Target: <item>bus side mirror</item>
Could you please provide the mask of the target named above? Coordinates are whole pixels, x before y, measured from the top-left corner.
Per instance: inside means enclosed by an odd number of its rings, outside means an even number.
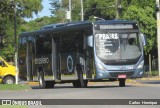
[[[91,35],[92,36],[88,36],[87,39],[87,45],[91,47],[93,47],[93,36]]]
[[[145,36],[142,32],[141,35],[140,33],[141,39],[143,46],[146,46],[147,45],[147,41],[146,34]]]

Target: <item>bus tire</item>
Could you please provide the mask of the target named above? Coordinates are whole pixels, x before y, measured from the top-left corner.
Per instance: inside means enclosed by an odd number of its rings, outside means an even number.
[[[46,83],[44,79],[44,75],[42,71],[40,71],[38,75],[39,87],[40,88],[42,89],[46,87]]]
[[[73,87],[76,88],[80,88],[81,87],[80,82],[81,81],[77,80],[72,82],[73,83]]]
[[[80,72],[79,73],[79,77],[80,87],[82,88],[86,88],[87,87],[88,81],[83,79],[83,75],[82,71]]]
[[[119,86],[121,87],[125,87],[125,80],[127,79],[119,79]]]
[[[15,82],[15,78],[11,76],[6,76],[3,81],[3,84],[14,84]]]
[[[54,88],[54,81],[45,81],[46,85],[46,88]]]

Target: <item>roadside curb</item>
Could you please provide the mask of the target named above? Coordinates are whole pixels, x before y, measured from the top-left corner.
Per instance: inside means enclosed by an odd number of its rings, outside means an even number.
[[[140,79],[138,80],[160,80],[160,77],[144,77]]]
[[[38,85],[38,82],[26,82],[25,84],[32,86],[34,86]]]

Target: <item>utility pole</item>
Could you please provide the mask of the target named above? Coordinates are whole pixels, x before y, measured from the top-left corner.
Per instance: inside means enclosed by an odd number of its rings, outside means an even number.
[[[120,18],[119,17],[119,13],[118,6],[118,0],[116,0],[116,19]]]
[[[69,9],[70,19],[70,23],[72,21],[71,10],[71,0],[69,0]]]
[[[15,48],[15,60],[16,74],[16,82],[14,83],[18,84],[18,74],[19,76],[18,68],[17,57],[18,59],[17,54],[18,56],[17,49],[17,32],[16,28],[17,24],[16,26],[17,21],[16,17],[16,13],[17,9],[16,11],[16,5],[14,0],[14,34]]]
[[[159,5],[160,1],[158,0],[156,0],[157,16],[157,37],[158,51],[158,65],[159,77],[160,75],[160,3]]]
[[[15,64],[16,70],[15,83],[18,84],[18,74],[19,74],[18,70],[18,66],[17,57],[18,59],[17,54],[18,56],[17,49],[17,31],[16,27],[17,27],[16,23],[17,23],[16,17],[16,13],[17,9],[16,11],[16,5],[14,0],[11,0],[12,6],[13,4],[14,14],[14,40],[15,44],[14,42],[15,52],[14,51],[15,55]]]
[[[84,21],[84,17],[83,8],[83,0],[81,0],[81,21]]]
[[[116,0],[116,5],[115,3],[116,11],[116,19],[120,18],[119,17],[120,11],[122,9],[121,0]]]

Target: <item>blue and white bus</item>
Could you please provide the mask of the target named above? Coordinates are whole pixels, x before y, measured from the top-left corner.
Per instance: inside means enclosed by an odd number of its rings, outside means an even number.
[[[140,31],[137,22],[133,21],[121,20],[108,20],[104,21],[89,22],[87,21],[69,23],[53,24],[42,27],[39,31],[28,32],[20,34],[19,43],[19,72],[20,78],[30,81],[38,81],[41,88],[50,87],[54,87],[54,84],[59,83],[73,83],[73,87],[87,87],[88,81],[99,81],[118,80],[121,87],[125,86],[125,82],[126,78],[138,78],[143,76],[144,68],[144,60],[143,47],[146,43],[146,39],[144,35]]]

